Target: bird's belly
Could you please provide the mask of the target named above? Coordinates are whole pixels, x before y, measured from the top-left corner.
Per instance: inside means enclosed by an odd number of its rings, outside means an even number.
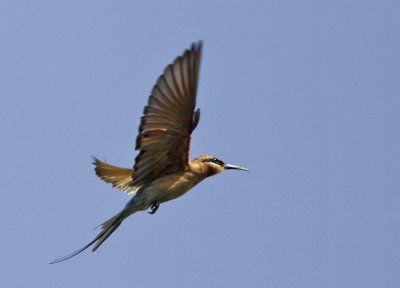
[[[157,202],[161,203],[169,201],[177,198],[181,196],[191,189],[194,186],[201,181],[195,177],[191,177],[187,175],[168,175],[152,183],[148,188],[146,192],[146,197],[149,201],[151,203]]]

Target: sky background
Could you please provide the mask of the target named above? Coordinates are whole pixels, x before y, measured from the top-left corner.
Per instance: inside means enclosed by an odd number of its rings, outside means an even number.
[[[8,287],[350,287],[400,287],[400,5],[398,1],[280,1],[1,1],[0,6],[0,220],[0,287]],[[183,197],[162,205],[155,215],[139,213],[126,220],[95,254],[87,251],[63,263],[49,266],[50,261],[76,250],[98,235],[95,227],[121,210],[130,198],[95,177],[91,160],[92,155],[117,165],[131,167],[135,156],[134,145],[141,113],[153,85],[165,66],[196,40],[204,40],[204,47],[197,104],[203,114],[193,137],[191,156],[213,154],[227,162],[248,167],[252,172],[229,171],[206,180]]]

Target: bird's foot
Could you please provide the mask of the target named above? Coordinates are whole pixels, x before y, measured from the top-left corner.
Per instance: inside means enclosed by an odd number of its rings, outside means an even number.
[[[160,203],[158,202],[155,203],[150,206],[150,211],[147,212],[150,214],[154,214],[158,209],[160,205]]]

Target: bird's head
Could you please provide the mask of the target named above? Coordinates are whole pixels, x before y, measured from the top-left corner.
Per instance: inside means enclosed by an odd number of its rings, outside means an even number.
[[[226,163],[214,156],[206,155],[202,155],[192,160],[190,164],[192,171],[201,173],[202,174],[206,177],[208,177],[219,173],[229,169],[234,169],[238,170],[249,171],[248,169],[240,166],[229,164]]]

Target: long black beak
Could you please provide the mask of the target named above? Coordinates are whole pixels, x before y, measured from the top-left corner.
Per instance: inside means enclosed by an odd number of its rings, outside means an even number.
[[[223,167],[225,170],[232,169],[247,171],[249,171],[249,169],[239,166],[230,164],[224,164]]]

